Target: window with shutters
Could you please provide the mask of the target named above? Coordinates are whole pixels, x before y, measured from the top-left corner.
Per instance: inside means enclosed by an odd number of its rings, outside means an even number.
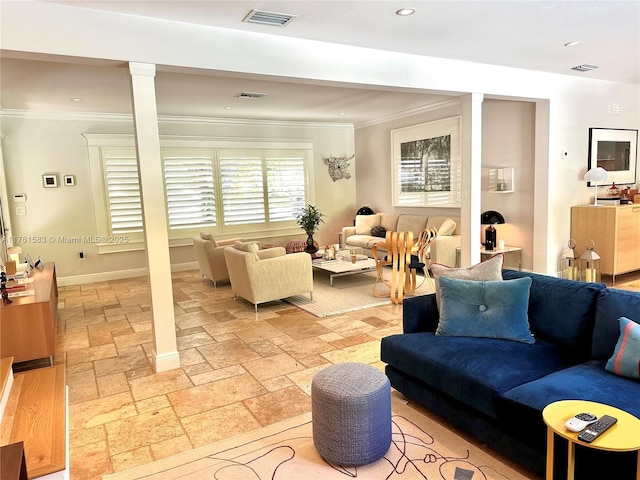
[[[197,146],[203,142],[180,141],[180,146],[162,146],[161,153],[169,233],[170,239],[186,239],[202,231],[233,235],[241,234],[263,235],[267,232],[272,235],[299,233],[295,218],[300,209],[313,200],[309,187],[310,163],[313,157],[309,144],[302,148],[216,148],[213,144],[204,148]],[[128,235],[133,242],[142,241],[143,221],[137,161],[134,146],[124,147],[100,146],[97,140],[89,149],[94,184],[103,184],[104,197],[95,197],[98,235]]]
[[[103,149],[102,158],[104,173],[105,192],[107,199],[108,215],[110,228],[109,233],[115,235],[142,232],[143,224],[137,161],[135,151],[130,149]]]

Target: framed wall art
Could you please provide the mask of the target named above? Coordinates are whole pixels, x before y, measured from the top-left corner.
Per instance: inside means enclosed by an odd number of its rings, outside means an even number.
[[[58,179],[57,174],[44,174],[42,175],[43,183],[43,187],[46,188],[57,188],[58,186]]]
[[[412,207],[460,207],[461,199],[461,141],[460,132],[461,118],[457,116],[391,131],[392,153],[392,202],[393,206]]]
[[[596,167],[601,167],[608,172],[608,180],[617,184],[636,184],[638,130],[627,129],[589,128],[589,150],[587,171]],[[589,186],[593,182],[588,182]]]

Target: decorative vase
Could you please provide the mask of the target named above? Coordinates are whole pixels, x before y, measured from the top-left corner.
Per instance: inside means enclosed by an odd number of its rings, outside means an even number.
[[[307,244],[304,250],[305,252],[309,254],[313,254],[317,252],[319,248],[315,246],[313,236],[312,234],[308,234],[307,240]]]

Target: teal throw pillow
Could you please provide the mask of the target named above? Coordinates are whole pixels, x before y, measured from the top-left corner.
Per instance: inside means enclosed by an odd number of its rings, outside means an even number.
[[[620,335],[613,354],[606,364],[605,369],[618,375],[635,379],[640,379],[640,325],[625,317],[619,317]]]
[[[435,335],[479,337],[511,340],[531,344],[535,342],[529,328],[528,311],[531,278],[527,277],[505,281],[483,281],[463,280],[446,277],[440,277],[441,304],[439,324]]]

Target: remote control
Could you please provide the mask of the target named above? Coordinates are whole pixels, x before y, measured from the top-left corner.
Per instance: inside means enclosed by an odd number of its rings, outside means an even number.
[[[565,428],[570,431],[575,432],[580,432],[586,428],[589,425],[597,421],[597,417],[595,415],[588,413],[579,413],[565,422]]]
[[[594,424],[590,425],[587,429],[578,435],[578,439],[583,441],[587,443],[590,443],[603,433],[618,421],[616,418],[608,415],[604,415],[598,420]]]

